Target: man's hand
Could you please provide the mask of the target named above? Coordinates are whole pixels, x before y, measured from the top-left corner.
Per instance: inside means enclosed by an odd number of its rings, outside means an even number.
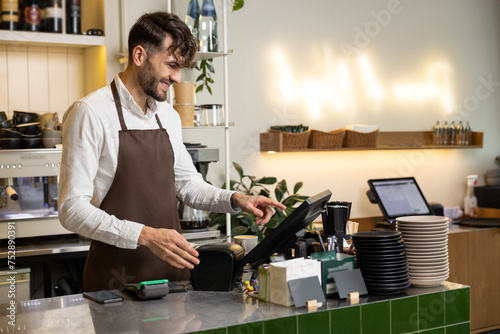
[[[267,223],[273,215],[273,211],[271,207],[272,205],[281,209],[287,209],[284,205],[270,198],[263,196],[250,196],[243,194],[239,193],[235,193],[232,197],[233,202],[240,208],[244,211],[255,215],[257,224],[263,225]]]
[[[172,229],[160,229],[144,226],[138,239],[138,243],[147,247],[156,255],[166,262],[177,268],[186,268],[193,269],[195,264],[199,264],[198,253],[180,233]]]

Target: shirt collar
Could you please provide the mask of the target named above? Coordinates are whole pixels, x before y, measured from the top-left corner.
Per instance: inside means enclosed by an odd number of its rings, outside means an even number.
[[[123,107],[135,113],[137,113],[148,118],[152,117],[156,113],[158,109],[158,101],[149,96],[146,102],[147,106],[147,112],[145,115],[142,110],[135,101],[130,93],[122,81],[120,77],[123,72],[119,72],[115,77],[115,81],[120,96],[120,100]]]

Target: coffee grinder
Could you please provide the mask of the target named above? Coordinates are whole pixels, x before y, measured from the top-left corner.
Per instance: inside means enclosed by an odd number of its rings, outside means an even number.
[[[209,223],[209,213],[205,211],[192,208],[185,204],[179,200],[178,206],[178,210],[181,228],[183,233],[186,232],[195,232],[208,231]],[[219,159],[219,152],[218,148],[207,148],[206,145],[188,143],[184,143],[190,155],[197,170],[202,176],[205,181],[208,170],[208,164],[212,162],[217,162]]]

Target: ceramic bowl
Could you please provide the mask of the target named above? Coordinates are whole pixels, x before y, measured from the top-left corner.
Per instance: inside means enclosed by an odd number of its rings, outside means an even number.
[[[35,137],[33,138],[22,138],[21,141],[21,148],[28,149],[41,148],[42,146],[42,139],[39,137]]]
[[[14,117],[12,117],[16,120],[17,124],[21,124],[37,122],[37,121],[39,114],[31,112],[19,111],[14,111]]]
[[[22,135],[21,133],[12,129],[7,129],[3,128],[1,129],[0,130],[0,138],[16,138],[20,139]]]
[[[5,112],[3,111],[1,111],[0,114],[0,122],[2,122],[6,120],[7,120],[7,116]]]
[[[23,134],[28,135],[35,135],[40,133],[41,131],[40,122],[35,122],[31,123],[19,124],[16,125],[16,129]]]
[[[62,138],[55,138],[45,137],[43,138],[42,139],[43,147],[46,148],[53,148],[57,145],[62,143]]]
[[[14,119],[7,119],[9,120],[5,120],[1,122],[0,123],[0,128],[6,128],[11,129],[15,127],[16,123]]]
[[[43,128],[42,133],[42,137],[45,138],[62,138],[62,133],[61,131],[48,128]]]
[[[21,146],[21,139],[19,138],[0,138],[0,147],[3,149],[19,149]]]

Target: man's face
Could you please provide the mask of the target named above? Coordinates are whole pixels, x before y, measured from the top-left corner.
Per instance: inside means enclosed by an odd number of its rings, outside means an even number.
[[[158,52],[150,58],[149,54],[142,67],[141,65],[138,75],[138,82],[145,94],[160,102],[166,100],[166,94],[169,88],[173,83],[177,83],[181,81],[181,67],[176,59],[166,51],[164,52]],[[166,45],[169,45],[168,40]]]

